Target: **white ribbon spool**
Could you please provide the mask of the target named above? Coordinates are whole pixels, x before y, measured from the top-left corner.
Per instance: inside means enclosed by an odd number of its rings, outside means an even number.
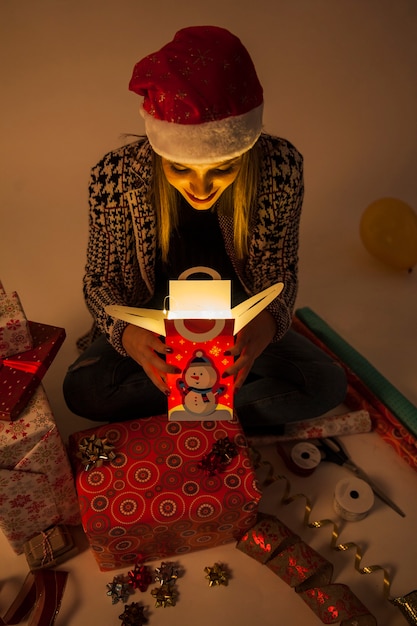
[[[292,447],[290,455],[293,462],[297,467],[303,470],[314,470],[319,464],[321,460],[320,452],[317,446],[309,442],[300,442]]]
[[[340,480],[336,485],[334,495],[333,505],[335,511],[339,516],[348,521],[358,521],[366,517],[374,503],[374,494],[371,487],[365,481],[355,477],[349,477]]]

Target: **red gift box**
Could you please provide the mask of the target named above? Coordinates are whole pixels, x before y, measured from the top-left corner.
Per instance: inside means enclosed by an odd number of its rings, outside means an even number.
[[[234,320],[207,320],[203,319],[179,320],[165,320],[166,336],[166,343],[173,351],[166,356],[167,363],[173,364],[181,369],[181,374],[168,374],[167,379],[171,392],[168,398],[168,419],[175,421],[205,419],[228,420],[233,418],[233,376],[223,377],[223,373],[229,365],[233,364],[233,357],[224,354],[234,346]]]
[[[63,328],[33,322],[29,322],[30,333],[33,341],[33,349],[15,355],[11,358],[0,360],[0,420],[15,420],[26,406],[38,387],[46,372],[51,364],[64,340],[66,335]]]
[[[237,418],[229,421],[172,422],[165,415],[143,419],[106,425],[73,434],[69,440],[69,453],[74,465],[76,485],[84,530],[100,569],[106,571],[131,565],[139,559],[153,560],[179,556],[189,552],[221,545],[238,540],[255,521],[257,504],[261,495],[248,453],[247,442]],[[113,447],[114,458],[85,469],[80,451],[90,438]],[[216,446],[230,444],[228,462],[215,454]]]

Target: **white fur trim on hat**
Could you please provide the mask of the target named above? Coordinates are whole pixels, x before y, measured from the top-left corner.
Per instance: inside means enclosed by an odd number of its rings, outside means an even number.
[[[141,108],[141,114],[145,121],[145,130],[150,143],[155,152],[161,156],[176,163],[195,164],[202,164],[220,162],[232,159],[242,154],[251,148],[256,142],[262,132],[262,123],[263,103],[257,107],[243,114],[198,124],[179,124],[157,119]]]

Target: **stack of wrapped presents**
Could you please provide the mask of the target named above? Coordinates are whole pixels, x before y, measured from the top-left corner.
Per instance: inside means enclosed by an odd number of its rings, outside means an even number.
[[[65,331],[61,328],[28,321],[16,292],[7,294],[0,283],[0,527],[16,554],[23,553],[26,542],[56,525],[76,525],[80,523],[79,510],[70,463],[43,385],[42,380],[65,338]]]

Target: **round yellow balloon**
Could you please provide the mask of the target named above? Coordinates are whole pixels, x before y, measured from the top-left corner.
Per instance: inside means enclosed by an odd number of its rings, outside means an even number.
[[[375,201],[366,208],[361,218],[360,225],[360,237],[366,249],[375,257],[395,269],[411,271],[417,261],[417,215],[408,204],[398,199],[386,197]]]

